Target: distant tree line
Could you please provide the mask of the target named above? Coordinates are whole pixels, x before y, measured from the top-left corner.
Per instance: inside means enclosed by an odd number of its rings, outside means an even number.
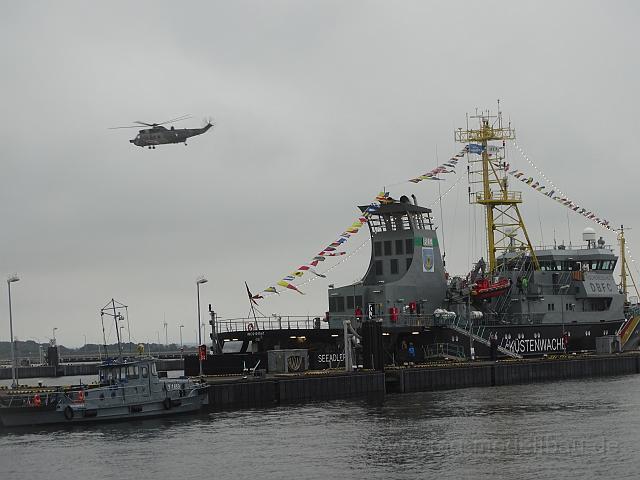
[[[32,340],[20,341],[20,340],[15,341],[16,357],[20,358],[29,357],[35,360],[39,358],[40,354],[40,347],[41,345],[45,356],[50,343],[39,343]],[[77,348],[69,348],[59,344],[58,348],[61,356],[70,355],[98,355],[99,352],[105,357],[105,346],[96,344],[88,344]],[[180,345],[174,343],[167,345],[155,343],[143,343],[146,353],[176,352],[180,350]],[[11,356],[11,344],[7,341],[0,341],[0,360],[10,360]],[[123,343],[122,346],[123,353],[137,353],[137,343]],[[117,355],[118,350],[117,343],[106,345],[109,356]],[[189,351],[196,350],[194,346],[185,346],[185,351]]]

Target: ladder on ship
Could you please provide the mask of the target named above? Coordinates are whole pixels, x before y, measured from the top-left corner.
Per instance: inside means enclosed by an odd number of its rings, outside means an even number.
[[[473,327],[469,326],[468,324],[464,327],[457,324],[453,323],[448,326],[456,332],[466,336],[476,342],[481,343],[489,347],[491,346],[490,340],[484,337],[486,330],[486,326],[479,326],[475,334],[473,331]],[[498,346],[497,350],[501,353],[508,356],[512,358],[517,358],[521,360],[522,356],[508,349],[501,346]]]
[[[530,257],[522,256],[517,259],[512,271],[518,272],[516,277],[525,278],[530,282],[531,280],[533,269],[533,265],[529,258]],[[506,293],[498,298],[494,311],[498,317],[505,315],[510,305],[514,290],[517,289],[517,285],[512,281],[510,286]]]

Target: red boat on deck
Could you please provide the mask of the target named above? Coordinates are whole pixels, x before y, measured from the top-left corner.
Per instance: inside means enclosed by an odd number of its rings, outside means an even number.
[[[484,299],[496,297],[505,294],[509,289],[511,285],[511,280],[507,278],[500,279],[496,282],[492,283],[488,278],[482,278],[476,281],[475,285],[472,289],[471,294],[475,299]]]

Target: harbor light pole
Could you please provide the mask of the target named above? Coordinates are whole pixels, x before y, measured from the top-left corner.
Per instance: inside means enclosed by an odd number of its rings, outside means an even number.
[[[17,380],[17,368],[15,356],[15,341],[13,333],[12,320],[11,288],[11,283],[19,281],[19,277],[15,274],[7,279],[8,290],[9,312],[11,349],[12,369],[12,388],[17,388],[18,385]]]
[[[200,285],[209,282],[203,275],[196,280],[197,292],[197,309],[198,319],[197,323],[198,337],[198,347],[199,369],[199,375],[202,376],[203,374],[203,365],[199,355],[199,347],[202,343],[201,334],[201,328],[200,323],[201,325],[200,302]]]
[[[184,328],[184,325],[180,325],[179,327],[180,337],[180,342],[181,348],[180,346],[181,352],[181,359],[183,359],[183,352],[184,350],[182,332],[182,328]]]

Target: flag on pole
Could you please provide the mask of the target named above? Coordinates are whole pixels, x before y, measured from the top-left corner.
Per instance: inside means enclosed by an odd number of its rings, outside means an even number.
[[[256,300],[264,298],[264,297],[258,294],[254,295],[252,295],[249,289],[247,282],[245,282],[245,284],[248,296],[251,303],[256,305],[258,304]]]

